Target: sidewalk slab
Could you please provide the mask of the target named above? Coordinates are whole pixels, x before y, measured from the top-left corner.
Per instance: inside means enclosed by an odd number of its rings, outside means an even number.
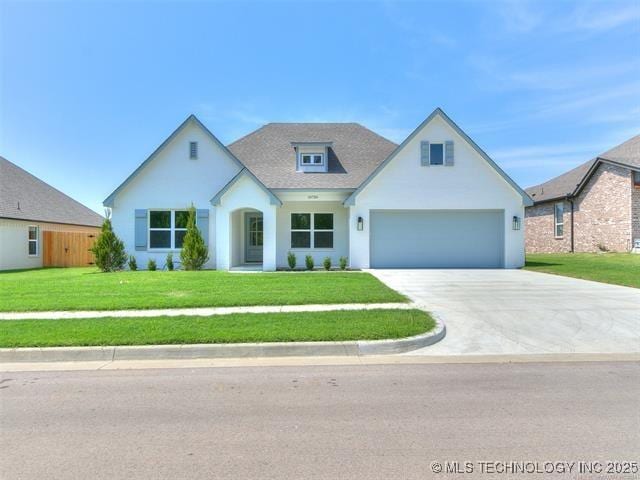
[[[395,309],[401,310],[423,308],[413,303],[370,303],[366,304],[325,304],[303,305],[267,306],[254,306],[193,308],[134,310],[108,310],[86,311],[57,311],[35,312],[0,312],[0,320],[12,320],[35,319],[47,320],[93,318],[120,317],[146,317],[169,316],[202,316],[225,315],[237,313],[273,313],[296,312],[320,312],[325,311],[348,310]]]

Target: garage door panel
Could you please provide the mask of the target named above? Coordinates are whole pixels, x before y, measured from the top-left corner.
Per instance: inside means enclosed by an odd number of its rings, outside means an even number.
[[[381,211],[371,211],[370,246],[370,263],[372,268],[499,268],[503,266],[504,234],[504,215],[502,211],[468,210],[434,211]]]

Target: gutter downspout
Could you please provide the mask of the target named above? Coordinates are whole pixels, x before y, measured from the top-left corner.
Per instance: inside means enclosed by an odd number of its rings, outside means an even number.
[[[574,254],[574,200],[570,198],[567,198],[567,199],[571,206],[570,216],[571,220],[571,228],[570,247],[570,252]]]

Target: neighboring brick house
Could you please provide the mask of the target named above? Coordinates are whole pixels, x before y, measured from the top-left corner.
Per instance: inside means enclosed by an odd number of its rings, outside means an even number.
[[[535,204],[525,209],[525,236],[526,252],[533,253],[614,251],[619,252],[631,251],[636,244],[635,252],[640,252],[638,245],[640,241],[640,134],[576,168],[542,184],[526,189]]]

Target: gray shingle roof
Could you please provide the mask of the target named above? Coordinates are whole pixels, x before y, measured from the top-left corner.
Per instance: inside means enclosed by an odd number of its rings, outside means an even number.
[[[537,203],[579,194],[578,188],[592,171],[593,164],[603,160],[613,162],[634,168],[640,168],[640,135],[638,135],[569,171],[546,182],[526,189],[526,191],[533,199]]]
[[[339,188],[356,189],[381,162],[395,149],[397,145],[357,123],[270,123],[229,145],[229,150],[267,187],[271,189]],[[296,171],[296,157],[292,142],[332,142],[329,152],[329,171],[325,173],[304,173]]]
[[[100,226],[103,221],[103,217],[34,176],[0,156],[0,218],[7,218],[55,223],[60,223],[87,226]]]
[[[637,135],[623,143],[599,155],[600,158],[635,167],[640,167],[640,135]]]

